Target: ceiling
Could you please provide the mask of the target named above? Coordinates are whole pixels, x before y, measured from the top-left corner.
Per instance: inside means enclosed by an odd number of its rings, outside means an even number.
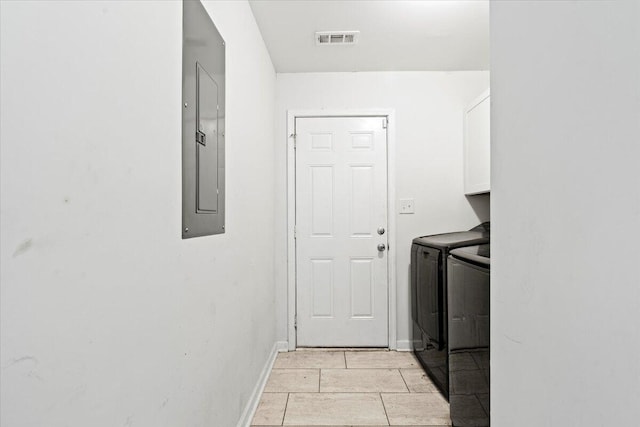
[[[393,1],[375,0],[249,0],[252,10],[277,72],[404,71],[489,70],[489,0],[456,1],[450,0],[397,0]],[[353,45],[315,46],[315,31],[345,31],[360,30],[359,42]]]

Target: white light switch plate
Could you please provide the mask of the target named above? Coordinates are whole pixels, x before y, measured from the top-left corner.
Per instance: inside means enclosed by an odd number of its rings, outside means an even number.
[[[400,199],[400,214],[414,214],[414,199]]]

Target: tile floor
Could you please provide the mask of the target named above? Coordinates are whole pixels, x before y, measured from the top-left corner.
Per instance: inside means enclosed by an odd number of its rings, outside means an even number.
[[[450,426],[449,405],[426,375],[412,353],[381,350],[330,350],[306,349],[285,353],[279,353],[252,422],[252,426],[390,426]]]

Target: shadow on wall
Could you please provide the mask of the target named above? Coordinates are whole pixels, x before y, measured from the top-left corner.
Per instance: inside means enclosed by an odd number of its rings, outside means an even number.
[[[485,222],[490,220],[490,193],[481,194],[468,196],[465,196],[474,211],[480,223]]]

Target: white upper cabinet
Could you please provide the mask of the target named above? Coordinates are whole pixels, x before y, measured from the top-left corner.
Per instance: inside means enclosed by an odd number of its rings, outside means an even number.
[[[465,194],[470,195],[490,192],[490,92],[487,90],[465,109],[464,118],[464,186]]]

